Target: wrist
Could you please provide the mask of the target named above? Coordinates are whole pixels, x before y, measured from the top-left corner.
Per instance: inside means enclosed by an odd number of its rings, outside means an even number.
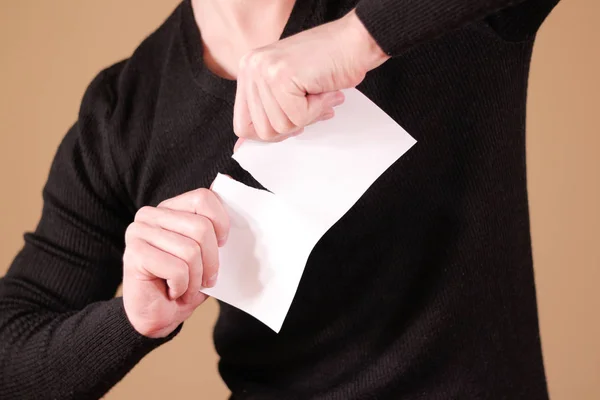
[[[351,48],[355,50],[357,54],[357,59],[361,63],[361,67],[367,72],[378,67],[391,57],[384,52],[366,28],[353,9],[340,20],[344,32],[343,37],[346,38],[346,44]]]

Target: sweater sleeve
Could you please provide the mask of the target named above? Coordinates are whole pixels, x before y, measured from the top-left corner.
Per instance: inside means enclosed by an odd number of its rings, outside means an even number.
[[[117,175],[111,162],[110,141],[111,96],[106,92],[102,73],[86,90],[78,120],[65,136],[56,153],[43,194],[43,214],[35,231],[25,235],[25,244],[0,282],[0,391],[2,399],[76,399],[99,398],[124,376],[144,355],[169,339],[153,340],[138,334],[128,322],[121,298],[113,298],[121,280],[125,229],[132,219],[131,208],[120,194]]]
[[[507,25],[511,34],[517,33],[530,34],[539,27],[545,17],[559,0],[360,0],[357,5],[356,12],[358,17],[384,52],[390,56],[397,56],[412,46],[428,41],[471,22],[497,16],[494,20],[497,26]],[[512,9],[517,12],[500,13],[508,9]],[[524,3],[531,3],[524,7],[519,7]],[[527,15],[521,12],[521,8],[527,11]]]

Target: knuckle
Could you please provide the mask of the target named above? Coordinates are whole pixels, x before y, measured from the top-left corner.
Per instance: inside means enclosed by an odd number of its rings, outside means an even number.
[[[201,250],[199,246],[195,241],[189,240],[189,242],[183,247],[182,252],[182,256],[184,260],[189,265],[187,266],[192,266],[198,262],[201,257]]]
[[[130,268],[135,266],[139,263],[141,251],[141,242],[137,240],[132,240],[126,247],[123,256],[123,262],[124,268]]]
[[[190,230],[192,234],[194,239],[198,242],[202,242],[210,230],[212,230],[212,224],[207,218],[203,216],[198,216],[200,217],[195,219],[191,223]]]
[[[268,63],[264,66],[265,70],[264,76],[268,83],[282,82],[288,74],[288,67],[286,63],[282,61],[275,61],[277,62]]]
[[[153,211],[153,207],[149,206],[144,206],[137,211],[134,219],[135,221],[146,220]]]
[[[189,267],[187,263],[183,260],[179,260],[172,265],[172,271],[173,280],[177,285],[186,286],[188,281],[189,273]]]
[[[167,204],[171,199],[168,198],[163,200],[158,204],[156,208],[161,208],[165,206],[165,204]]]
[[[195,210],[200,210],[206,207],[209,201],[209,199],[212,195],[212,193],[209,189],[205,188],[200,188],[195,190],[191,200]]]
[[[263,66],[265,62],[265,58],[264,53],[263,53],[259,51],[253,51],[248,55],[247,66],[249,68],[252,70],[256,71],[260,71],[261,67]]]
[[[133,242],[135,238],[139,236],[139,224],[135,222],[132,222],[127,228],[125,232],[125,243],[129,245],[133,245],[135,243],[131,243],[129,242]]]

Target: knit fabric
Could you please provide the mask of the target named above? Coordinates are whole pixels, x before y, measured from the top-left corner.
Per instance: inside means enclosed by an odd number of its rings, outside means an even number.
[[[297,2],[283,33],[284,37],[338,18],[358,4],[357,14],[383,50],[394,57],[368,75],[358,88],[414,136],[418,144],[388,169],[349,212],[319,241],[309,259],[296,296],[279,335],[250,316],[223,303],[214,335],[221,375],[237,399],[547,399],[539,334],[529,227],[525,153],[525,115],[528,72],[535,32],[558,0],[503,1],[499,0],[305,0]],[[231,128],[236,82],[218,78],[203,65],[201,38],[187,0],[128,59],[101,72],[85,92],[78,119],[59,146],[43,191],[43,214],[35,231],[25,235],[25,244],[0,284],[0,399],[88,399],[101,397],[148,353],[177,334],[158,341],[141,336],[129,324],[120,298],[112,299],[122,279],[123,233],[138,209],[199,187],[209,187],[218,171],[256,187],[257,183],[230,158],[236,138]]]

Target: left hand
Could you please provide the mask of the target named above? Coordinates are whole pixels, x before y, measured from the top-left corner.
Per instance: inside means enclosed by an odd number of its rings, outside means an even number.
[[[355,14],[351,12],[343,18],[300,33],[253,51],[243,57],[240,63],[234,111],[234,132],[241,138],[268,141],[279,141],[302,132],[304,127],[317,121],[331,118],[334,114],[333,108],[343,102],[344,98],[340,90],[357,86],[364,78],[368,71],[380,65],[389,58],[378,46]]]

